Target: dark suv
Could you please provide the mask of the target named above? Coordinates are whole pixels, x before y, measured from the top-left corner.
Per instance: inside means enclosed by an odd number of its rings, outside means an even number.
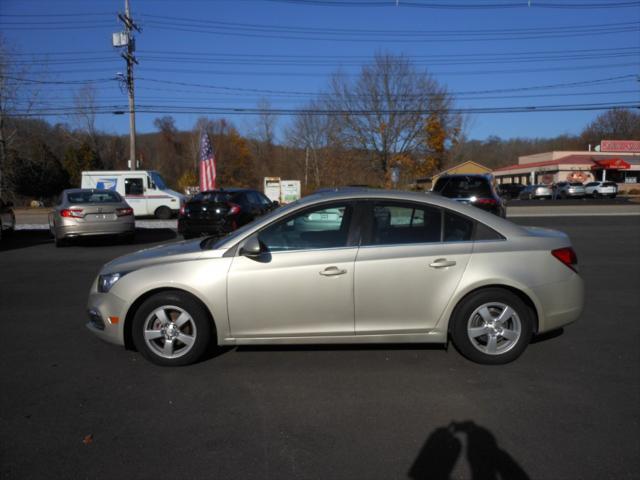
[[[470,204],[504,218],[506,215],[506,210],[503,201],[496,191],[494,187],[491,175],[473,174],[454,174],[440,176],[433,187],[432,191],[441,195],[455,200],[462,203]]]
[[[272,202],[262,193],[255,190],[234,188],[235,189],[224,189],[201,192],[187,201],[181,209],[178,219],[178,231],[186,239],[196,237],[203,234],[216,235],[223,235],[278,207],[278,202]]]

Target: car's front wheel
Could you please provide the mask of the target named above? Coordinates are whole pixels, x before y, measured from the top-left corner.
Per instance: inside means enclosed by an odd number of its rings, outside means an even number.
[[[523,353],[530,341],[533,331],[534,315],[531,309],[515,294],[507,290],[499,288],[488,288],[473,293],[464,299],[456,308],[453,315],[451,334],[454,344],[463,355],[473,361],[484,364],[503,364],[513,361]]]
[[[202,356],[209,346],[212,336],[211,322],[203,306],[187,293],[175,292],[161,292],[147,298],[137,311],[134,317],[132,330],[134,343],[136,347],[148,360],[159,365],[168,366],[179,366],[194,363]]]

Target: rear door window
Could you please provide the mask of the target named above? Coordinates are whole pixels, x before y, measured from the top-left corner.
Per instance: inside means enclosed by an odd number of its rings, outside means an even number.
[[[372,205],[371,232],[365,244],[370,245],[392,245],[441,242],[441,210],[437,208],[407,203],[388,203],[380,202]]]
[[[452,242],[471,241],[473,236],[474,222],[467,218],[447,210],[444,215],[444,242]]]

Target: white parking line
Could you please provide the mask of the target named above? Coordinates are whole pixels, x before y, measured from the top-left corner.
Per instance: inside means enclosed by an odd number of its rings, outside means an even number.
[[[636,216],[640,216],[640,212],[600,213],[576,213],[566,212],[564,213],[519,213],[513,214],[507,213],[507,218],[515,218],[538,217],[613,217]]]

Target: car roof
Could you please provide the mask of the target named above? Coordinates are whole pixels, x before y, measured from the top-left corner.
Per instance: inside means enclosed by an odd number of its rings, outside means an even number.
[[[230,188],[223,188],[212,190],[206,190],[198,193],[200,193],[236,193],[241,192],[256,191],[253,189],[238,187],[232,187]]]
[[[63,192],[64,194],[75,193],[89,192],[96,193],[118,193],[114,190],[105,189],[87,188],[73,188],[71,189],[65,189]]]

